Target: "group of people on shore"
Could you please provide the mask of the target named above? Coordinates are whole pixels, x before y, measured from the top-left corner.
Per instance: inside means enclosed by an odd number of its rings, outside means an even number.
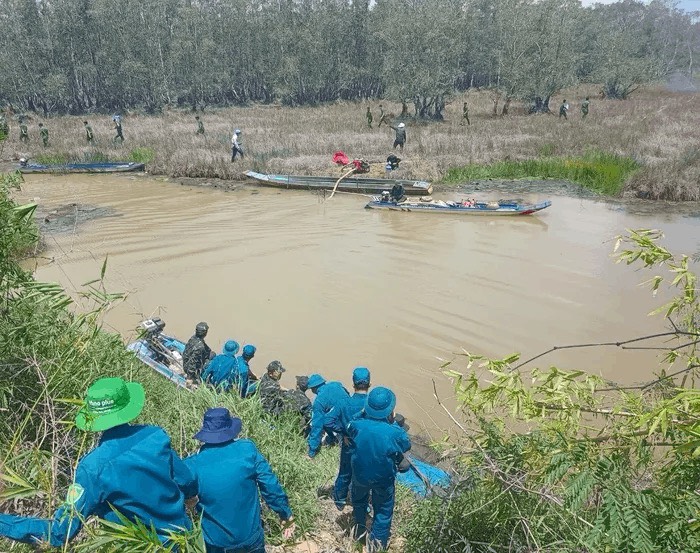
[[[20,115],[18,119],[19,125],[18,129],[19,133],[18,137],[20,141],[25,144],[30,143],[30,134],[26,116]],[[123,133],[123,129],[120,115],[115,114],[112,118],[112,126],[116,134],[113,139],[114,143],[118,141],[123,143],[125,139]],[[39,122],[37,126],[42,144],[45,148],[49,146],[49,131],[43,122]],[[88,145],[93,145],[95,141],[95,133],[92,127],[86,119],[83,123],[85,135],[85,139]],[[10,132],[10,126],[4,114],[0,114],[0,134],[7,136]]]
[[[252,440],[239,437],[244,423],[221,406],[205,411],[201,428],[193,437],[202,443],[197,453],[183,459],[173,450],[168,434],[158,426],[132,424],[144,407],[145,393],[141,384],[116,378],[101,378],[88,387],[83,408],[78,412],[75,424],[80,430],[102,433],[97,446],[80,460],[64,501],[51,520],[0,513],[0,536],[26,543],[44,542],[56,547],[65,547],[91,515],[119,525],[123,519],[152,528],[165,548],[175,545],[174,536],[193,527],[186,505],[193,506],[200,520],[207,553],[261,553],[265,551],[260,498],[279,516],[285,539],[290,539],[295,531],[294,517],[286,493],[270,465]],[[364,366],[352,371],[353,395],[340,382],[328,381],[319,374],[297,377],[297,390],[283,390],[278,382],[285,369],[279,361],[272,361],[259,381],[248,368],[257,348],[245,346],[241,357],[236,357],[239,345],[228,339],[221,354],[215,356],[204,340],[209,325],[199,322],[183,353],[183,363],[189,379],[241,394],[244,398],[256,393],[266,412],[275,416],[285,411],[292,398],[309,413],[305,423],[309,459],[313,459],[324,445],[340,445],[340,464],[332,495],[335,505],[341,512],[349,502],[353,510],[353,539],[365,542],[370,553],[387,549],[393,516],[396,474],[412,466],[405,454],[412,446],[400,415],[395,415],[396,396],[388,387],[371,388],[371,372]],[[369,533],[367,517],[371,507],[374,515]],[[305,394],[308,389],[315,395],[313,404]]]

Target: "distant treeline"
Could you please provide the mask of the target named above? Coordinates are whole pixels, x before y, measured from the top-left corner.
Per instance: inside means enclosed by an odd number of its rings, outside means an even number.
[[[305,105],[342,99],[353,100],[385,97],[409,103],[417,116],[440,118],[447,95],[473,86],[493,88],[508,106],[511,97],[525,101],[538,111],[549,110],[549,98],[562,88],[581,82],[602,83],[604,95],[623,99],[638,86],[679,70],[693,74],[693,59],[700,51],[700,25],[668,1],[654,0],[647,4],[630,0],[583,9],[578,0],[300,0],[3,0],[0,15],[0,101],[21,110],[78,113],[136,108],[155,113],[166,105],[194,107],[280,101],[288,105]]]

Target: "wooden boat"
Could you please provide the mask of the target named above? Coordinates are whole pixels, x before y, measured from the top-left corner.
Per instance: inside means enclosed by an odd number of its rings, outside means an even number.
[[[368,209],[380,209],[393,211],[420,212],[468,215],[498,216],[528,215],[543,210],[551,205],[551,201],[547,200],[539,203],[526,203],[519,200],[500,200],[496,202],[470,202],[434,200],[430,198],[422,198],[418,200],[407,200],[399,203],[377,196],[364,207]]]
[[[402,184],[405,195],[423,195],[432,193],[432,185],[425,181],[355,177],[349,177],[340,181],[337,190],[343,192],[349,192],[369,194],[378,194],[384,191],[390,191],[395,184]],[[320,177],[312,176],[273,175],[259,173],[252,171],[247,171],[245,175],[262,185],[280,188],[303,190],[332,190],[339,177],[327,176]]]
[[[130,162],[103,162],[99,163],[74,163],[43,165],[42,164],[28,163],[25,165],[20,164],[18,168],[20,172],[25,173],[100,173],[131,172],[144,171],[146,166],[142,163]]]
[[[182,355],[186,344],[178,339],[161,333],[166,324],[160,319],[156,317],[142,322],[139,327],[144,331],[144,336],[127,345],[127,349],[132,352],[145,364],[181,388],[192,391],[196,386],[187,380],[182,367]],[[440,468],[410,455],[409,471],[396,474],[398,482],[409,489],[419,497],[426,497],[450,486],[451,479],[448,473]]]

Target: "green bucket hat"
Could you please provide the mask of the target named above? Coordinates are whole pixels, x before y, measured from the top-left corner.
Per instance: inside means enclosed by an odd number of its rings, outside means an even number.
[[[79,429],[94,432],[99,432],[131,421],[139,415],[143,408],[145,397],[144,389],[141,384],[134,382],[126,382],[120,378],[102,378],[94,382],[87,390],[85,405],[78,413],[76,419],[76,425]]]

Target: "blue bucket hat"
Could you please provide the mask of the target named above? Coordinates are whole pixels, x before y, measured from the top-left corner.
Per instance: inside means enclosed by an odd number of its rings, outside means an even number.
[[[391,390],[385,387],[377,387],[370,392],[367,397],[364,409],[365,414],[370,418],[380,420],[387,419],[394,409],[396,402],[396,396]]]
[[[237,342],[233,340],[228,340],[225,344],[222,353],[230,355],[235,355],[238,351],[240,346],[239,346],[238,342]]]
[[[353,370],[352,377],[353,383],[355,386],[364,384],[365,385],[370,385],[370,372],[368,368],[364,367],[357,367]]]
[[[314,373],[309,376],[308,383],[308,387],[313,390],[313,389],[326,383],[326,381],[320,374]]]
[[[245,345],[243,348],[242,353],[243,357],[249,359],[253,357],[256,352],[256,347],[253,345]]]
[[[240,418],[232,417],[228,409],[221,407],[208,409],[204,415],[202,429],[194,435],[194,438],[205,443],[214,444],[219,444],[234,440],[238,435],[242,428],[242,422]]]

